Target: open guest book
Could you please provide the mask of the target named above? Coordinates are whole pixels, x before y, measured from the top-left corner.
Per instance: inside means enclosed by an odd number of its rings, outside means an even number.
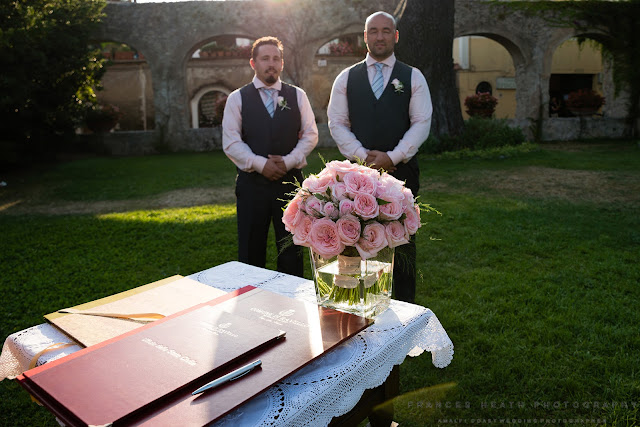
[[[224,295],[226,292],[179,275],[175,275],[164,279],[141,286],[110,296],[72,307],[76,314],[56,312],[44,316],[46,320],[81,344],[86,347],[99,343],[138,328],[145,325],[135,318],[129,319],[81,314],[76,313],[118,313],[127,315],[145,312],[167,316],[212,299]]]
[[[370,325],[372,320],[293,299],[251,286],[247,286],[210,301],[185,310],[49,363],[27,371],[16,379],[21,385],[65,424],[71,426],[105,425],[196,426],[213,422],[319,356]],[[191,394],[195,389],[256,359],[260,359],[263,365],[241,378],[195,396]],[[286,337],[280,338],[284,330]]]

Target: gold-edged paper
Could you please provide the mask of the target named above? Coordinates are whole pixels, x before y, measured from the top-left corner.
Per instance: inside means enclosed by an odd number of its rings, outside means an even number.
[[[71,307],[76,310],[90,310],[95,312],[112,313],[158,313],[167,316],[226,294],[226,292],[179,275],[176,275],[107,297]],[[97,316],[88,316],[80,314],[69,314],[56,312],[45,315],[45,319],[84,346],[90,346],[130,331],[146,324],[134,320]]]

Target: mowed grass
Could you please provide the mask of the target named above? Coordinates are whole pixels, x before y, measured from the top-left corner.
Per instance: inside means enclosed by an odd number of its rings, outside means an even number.
[[[607,425],[637,425],[640,405],[640,316],[636,308],[640,295],[640,218],[639,211],[640,151],[636,142],[542,145],[538,150],[510,157],[451,159],[421,157],[422,187],[420,198],[443,214],[425,214],[418,238],[418,270],[420,275],[416,302],[434,310],[456,347],[452,364],[444,369],[435,368],[428,353],[415,358],[407,357],[401,368],[401,396],[395,400],[395,420],[404,426],[522,423],[581,424],[606,421]],[[60,308],[85,302],[175,274],[187,275],[237,258],[235,204],[214,202],[205,205],[78,215],[12,214],[11,206],[0,212],[0,290],[3,302],[0,309],[0,338],[43,321],[42,315]],[[164,155],[139,158],[93,158],[64,163],[40,172],[0,179],[10,184],[0,190],[0,206],[19,199],[38,205],[60,205],[71,201],[91,203],[108,200],[143,200],[166,192],[199,188],[221,188],[233,192],[235,169],[222,153]],[[10,426],[58,425],[46,410],[35,405],[14,381],[0,382],[0,424]],[[313,154],[305,173],[320,171],[322,162]],[[341,158],[337,150],[319,150],[326,160]],[[275,251],[271,243],[267,268],[275,268]]]

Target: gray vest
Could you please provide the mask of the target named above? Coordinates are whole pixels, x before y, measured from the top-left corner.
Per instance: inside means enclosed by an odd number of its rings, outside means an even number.
[[[297,98],[296,88],[283,82],[279,93],[286,101],[287,108],[282,108],[276,104],[273,118],[268,114],[258,90],[251,82],[240,89],[242,101],[242,139],[252,150],[256,154],[266,157],[270,154],[277,155],[287,155],[294,149],[298,142],[298,137],[301,127],[301,121]]]
[[[396,61],[388,83],[379,99],[375,98],[368,78],[366,61],[363,61],[352,66],[349,72],[347,84],[347,97],[351,130],[365,148],[374,150],[387,151],[393,150],[410,126],[409,105],[411,97],[411,78],[412,68],[406,64]],[[402,92],[396,92],[395,87],[391,82],[396,78],[404,85]]]

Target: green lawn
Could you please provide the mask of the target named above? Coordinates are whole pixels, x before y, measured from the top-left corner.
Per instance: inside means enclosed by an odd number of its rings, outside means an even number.
[[[453,362],[445,369],[434,368],[429,354],[406,359],[401,368],[401,397],[395,401],[396,419],[402,426],[453,424],[460,425],[522,423],[584,424],[606,419],[607,425],[636,425],[640,423],[640,317],[635,305],[640,298],[640,152],[637,142],[544,145],[540,149],[510,157],[451,159],[421,157],[422,182],[421,199],[443,213],[424,215],[418,238],[418,303],[433,309],[456,346]],[[221,153],[163,155],[132,158],[94,158],[72,161],[29,173],[0,178],[9,184],[0,188],[0,290],[3,302],[0,311],[0,338],[43,321],[44,314],[176,274],[187,275],[236,258],[235,207],[233,202],[234,166]],[[31,402],[27,394],[13,381],[0,381],[0,424],[10,426],[58,426],[48,412]],[[167,193],[197,189],[217,189],[228,196],[199,206],[140,209],[140,202]],[[94,204],[112,200],[137,202],[136,209],[97,214],[47,214],[46,207],[77,203]],[[313,154],[306,173],[320,171],[322,162]],[[340,158],[336,150],[320,150],[326,160]],[[267,268],[275,268],[275,249],[270,249]]]

